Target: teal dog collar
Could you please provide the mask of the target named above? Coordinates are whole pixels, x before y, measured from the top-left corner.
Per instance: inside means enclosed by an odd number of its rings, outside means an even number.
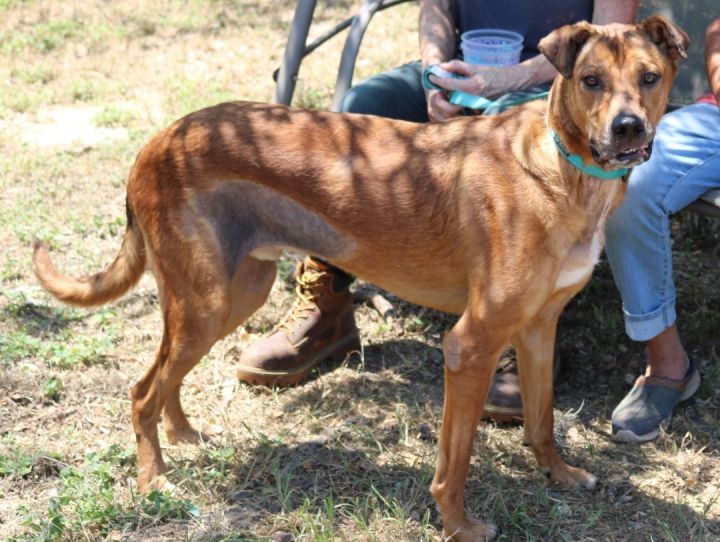
[[[556,146],[565,159],[569,162],[576,168],[582,172],[594,177],[607,180],[611,180],[621,178],[628,174],[630,168],[621,168],[609,171],[604,170],[598,166],[593,164],[589,165],[584,164],[580,155],[570,153],[564,145],[555,131],[551,130],[553,140]]]

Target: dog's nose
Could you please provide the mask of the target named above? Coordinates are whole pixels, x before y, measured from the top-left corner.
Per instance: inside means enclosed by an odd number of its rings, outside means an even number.
[[[623,138],[630,138],[634,136],[640,136],[645,134],[645,126],[641,119],[638,116],[630,114],[619,114],[613,119],[612,126],[613,135]]]

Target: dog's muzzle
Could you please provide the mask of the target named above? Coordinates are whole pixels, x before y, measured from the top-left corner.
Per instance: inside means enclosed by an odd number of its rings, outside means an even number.
[[[597,144],[591,141],[590,148],[594,160],[605,167],[632,167],[640,164],[649,159],[652,149],[653,136],[646,123],[638,115],[622,113],[614,117],[603,144]]]

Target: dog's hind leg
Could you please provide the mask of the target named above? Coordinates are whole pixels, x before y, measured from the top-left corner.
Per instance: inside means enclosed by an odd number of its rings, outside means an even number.
[[[213,255],[179,243],[167,244],[173,248],[172,257],[157,256],[155,273],[158,280],[159,296],[163,312],[164,326],[163,338],[154,363],[140,381],[134,385],[131,392],[132,406],[132,420],[137,440],[139,469],[138,480],[139,490],[162,484],[161,476],[166,469],[160,450],[157,425],[163,408],[168,407],[166,416],[171,441],[188,440],[194,432],[180,406],[179,391],[183,378],[200,360],[220,337],[229,317],[231,303],[229,281]],[[179,261],[193,263],[183,266],[173,265]]]
[[[507,339],[497,334],[482,333],[483,324],[476,321],[466,312],[446,337],[444,343],[445,367],[445,392],[443,418],[436,471],[431,486],[431,491],[438,504],[444,522],[444,535],[455,541],[475,542],[494,538],[497,531],[494,525],[480,522],[465,515],[464,491],[475,434],[497,361],[502,350],[507,343]]]
[[[541,469],[551,484],[563,487],[578,487],[592,488],[596,482],[596,478],[584,470],[568,466],[560,456],[556,448],[554,438],[553,393],[553,369],[557,322],[566,300],[564,295],[562,300],[553,300],[537,315],[529,322],[513,341],[517,354],[522,396],[525,431],[525,442],[530,445]]]
[[[175,398],[171,403],[173,428],[167,430],[171,435],[171,441],[193,440],[186,435],[194,432],[181,409],[178,395],[183,377],[191,370],[210,349],[215,340],[208,340],[204,337],[198,340],[189,339],[190,334],[185,334],[166,323],[166,330],[154,364],[139,382],[134,385],[131,392],[132,406],[132,420],[138,447],[138,475],[139,489],[143,492],[167,470],[161,454],[158,436],[158,423],[160,414],[171,396]]]
[[[230,284],[230,312],[220,333],[221,338],[231,333],[264,304],[274,281],[276,272],[276,263],[268,261],[261,261],[251,257],[246,257],[240,264]],[[197,443],[202,439],[202,434],[191,426],[182,408],[180,397],[181,384],[179,384],[169,393],[163,412],[163,420],[168,440],[171,444],[186,443]]]
[[[231,333],[265,303],[276,276],[276,263],[272,261],[260,260],[248,255],[241,262],[230,284],[231,302],[230,314],[221,335],[225,336]]]

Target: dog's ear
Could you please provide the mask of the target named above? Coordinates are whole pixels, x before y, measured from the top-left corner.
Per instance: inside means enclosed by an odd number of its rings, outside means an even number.
[[[575,24],[563,26],[555,30],[540,40],[538,47],[539,51],[552,63],[561,75],[566,78],[570,78],[572,75],[576,59],[583,46],[588,40],[594,32],[593,26],[584,21]]]
[[[640,29],[646,33],[654,43],[658,45],[672,60],[676,60],[680,57],[687,58],[687,48],[689,44],[689,39],[686,33],[678,26],[663,15],[654,15],[645,19],[638,25]]]

